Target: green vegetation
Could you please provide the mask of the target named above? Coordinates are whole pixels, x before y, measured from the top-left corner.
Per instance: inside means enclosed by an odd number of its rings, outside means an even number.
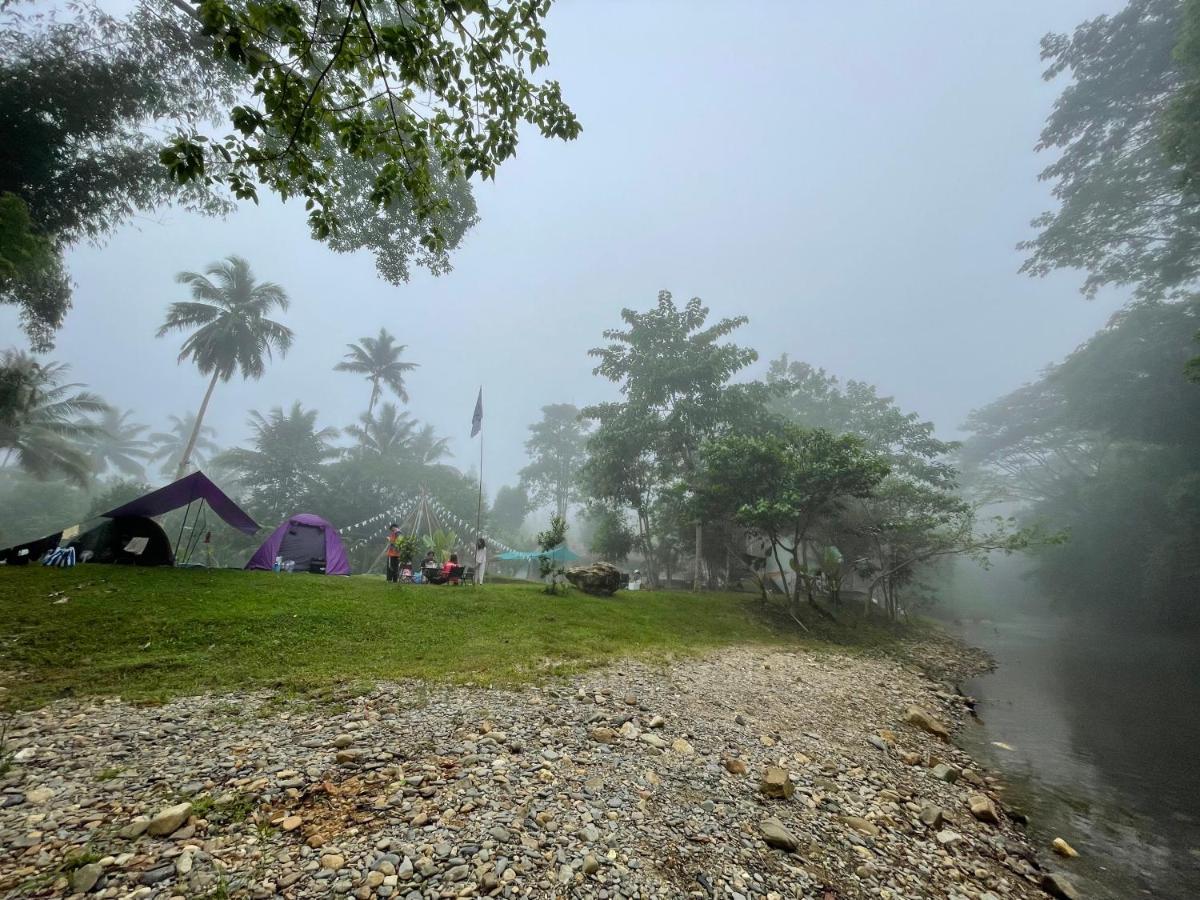
[[[222,570],[148,569],[101,567],[66,570],[32,568],[0,570],[0,617],[7,623],[0,651],[0,669],[17,674],[7,681],[6,703],[23,708],[66,696],[118,694],[139,703],[201,692],[270,687],[311,690],[360,679],[416,678],[512,684],[585,668],[625,655],[661,660],[737,643],[795,644],[794,631],[772,627],[749,595],[639,592],[602,600],[579,594],[551,598],[536,584],[447,587],[394,586],[374,577],[320,578]],[[50,593],[65,590],[68,602],[52,606]]]

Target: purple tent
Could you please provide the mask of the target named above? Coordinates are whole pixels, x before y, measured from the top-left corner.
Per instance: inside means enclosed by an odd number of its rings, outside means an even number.
[[[294,561],[296,571],[309,572],[319,572],[331,575],[350,575],[350,567],[342,542],[335,528],[321,517],[310,514],[297,514],[286,519],[266,540],[246,564],[245,569],[273,570],[275,557],[282,557],[284,561]]]
[[[163,487],[101,515],[108,518],[132,516],[154,517],[198,501],[204,501],[222,519],[232,527],[247,534],[254,534],[259,528],[256,522],[199,470]]]

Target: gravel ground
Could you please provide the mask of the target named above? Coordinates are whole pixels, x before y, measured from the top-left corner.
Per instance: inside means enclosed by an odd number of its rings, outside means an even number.
[[[0,896],[166,897],[463,897],[976,898],[1042,898],[1044,876],[993,779],[978,771],[964,753],[906,720],[928,714],[927,727],[956,727],[968,712],[963,700],[893,659],[738,649],[661,668],[626,663],[518,692],[397,682],[337,700],[283,699],[264,693],[187,698],[149,709],[113,701],[64,701],[12,719],[6,739],[12,765],[0,778]],[[1046,880],[1062,896],[1072,889]]]

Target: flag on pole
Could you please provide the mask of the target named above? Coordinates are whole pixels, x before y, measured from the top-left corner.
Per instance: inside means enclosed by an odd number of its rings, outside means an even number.
[[[480,388],[472,419],[472,427],[470,436],[473,437],[480,433],[483,413],[482,398],[482,388]]]

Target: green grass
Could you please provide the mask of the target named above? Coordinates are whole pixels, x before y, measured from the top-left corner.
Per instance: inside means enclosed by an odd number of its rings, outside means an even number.
[[[335,684],[361,690],[377,680],[407,678],[514,685],[554,674],[569,673],[625,656],[664,660],[731,644],[802,645],[793,628],[773,624],[749,594],[691,594],[676,592],[624,592],[613,598],[595,598],[573,591],[566,597],[547,596],[533,583],[480,586],[394,586],[374,577],[331,578],[222,570],[82,566],[72,570],[0,567],[0,682],[4,706],[28,708],[67,696],[118,695],[135,702],[158,702],[174,696],[262,687],[317,694]]]

